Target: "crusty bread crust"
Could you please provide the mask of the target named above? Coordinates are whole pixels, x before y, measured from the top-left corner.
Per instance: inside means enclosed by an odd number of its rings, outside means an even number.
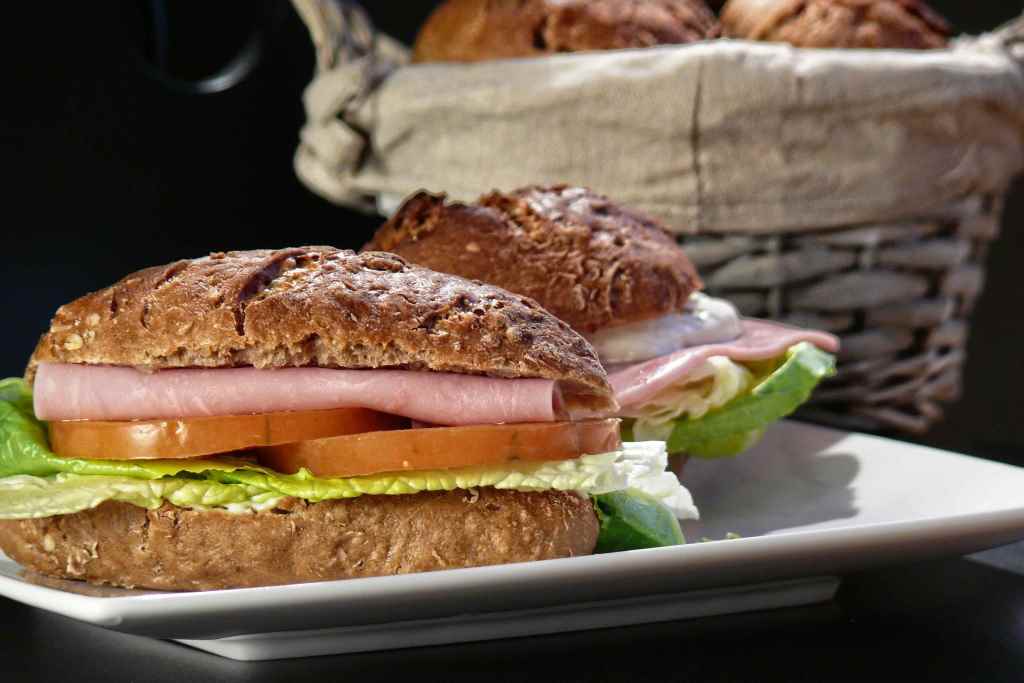
[[[444,195],[415,194],[377,233],[367,248],[397,253],[412,262],[437,270],[487,282],[532,298],[580,332],[590,333],[599,329],[682,311],[691,294],[703,286],[693,265],[668,232],[654,219],[615,204],[605,197],[582,188],[558,185],[549,187],[529,187],[506,194],[495,192],[481,198],[477,205],[446,203]]]
[[[445,61],[469,62],[503,58],[528,57],[563,52],[650,47],[655,45],[688,43],[716,37],[719,33],[717,20],[703,0],[488,0],[449,0],[434,11],[422,28],[414,47],[414,62]]]
[[[107,502],[90,511],[39,519],[0,521],[0,550],[25,567],[48,576],[119,586],[174,590],[203,590],[274,585],[398,574],[576,556],[593,553],[599,526],[590,500],[568,492],[518,492],[482,488],[478,490],[378,496],[314,503],[289,499],[272,511],[241,514],[183,509],[166,504],[152,511],[125,503]]]
[[[393,254],[344,252],[329,246],[221,253],[139,271],[112,286],[61,306],[32,356],[26,375],[31,382],[37,362],[130,365],[149,370],[179,367],[253,366],[260,368],[307,366],[358,368],[392,367],[518,378],[545,378],[560,381],[568,405],[597,410],[611,409],[615,403],[604,372],[590,344],[531,300],[493,287],[416,267]]]
[[[950,27],[942,17],[921,0],[730,0],[722,10],[723,29],[729,37],[775,42],[786,42],[798,47],[936,49],[947,46]]]

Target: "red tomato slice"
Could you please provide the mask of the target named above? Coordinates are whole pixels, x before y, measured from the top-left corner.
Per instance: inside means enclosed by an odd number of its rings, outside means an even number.
[[[340,435],[408,428],[410,423],[406,418],[361,408],[341,408],[329,410],[287,412],[171,420],[131,421],[58,421],[49,423],[50,444],[53,451],[62,457],[108,460],[156,459],[181,459]]]
[[[258,449],[258,457],[261,463],[279,472],[294,473],[304,467],[317,477],[340,478],[406,470],[447,469],[474,466],[495,466],[518,461],[550,461],[574,459],[586,454],[604,453],[615,450],[621,446],[618,418],[588,421],[429,428],[364,433],[298,442]]]

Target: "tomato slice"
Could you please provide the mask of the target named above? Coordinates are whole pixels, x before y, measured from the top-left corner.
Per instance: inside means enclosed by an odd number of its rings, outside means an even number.
[[[342,408],[327,410],[286,412],[169,420],[135,421],[57,421],[49,423],[50,444],[53,451],[63,457],[107,460],[170,459],[190,458],[263,446],[270,446],[297,441],[349,434],[408,428],[411,421],[405,418],[362,408]]]
[[[339,478],[407,470],[445,469],[473,466],[496,466],[515,461],[548,461],[574,459],[583,455],[614,451],[621,445],[618,418],[577,422],[562,422],[412,429],[365,433],[311,440],[260,449],[256,452],[261,463],[279,472],[294,473],[305,467],[315,476]]]

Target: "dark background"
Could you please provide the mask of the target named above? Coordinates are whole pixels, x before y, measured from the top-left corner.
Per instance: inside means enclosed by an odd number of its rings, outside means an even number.
[[[292,173],[292,157],[303,115],[300,96],[313,71],[313,53],[306,30],[287,2],[174,2],[167,18],[166,65],[177,78],[198,78],[216,71],[242,47],[255,27],[263,32],[264,57],[249,79],[227,92],[201,96],[184,94],[155,81],[144,67],[159,51],[152,2],[37,4],[25,26],[46,26],[46,35],[25,35],[33,43],[19,60],[4,95],[8,215],[4,223],[7,328],[0,338],[0,376],[20,374],[37,338],[60,303],[112,283],[134,269],[219,250],[311,244],[359,247],[379,220],[337,208],[304,189]],[[1003,237],[990,255],[988,286],[975,314],[964,398],[949,410],[949,419],[925,439],[932,444],[1008,460],[1024,446],[1024,415],[1015,392],[1023,379],[1019,349],[1024,336],[1019,271],[1024,252],[1019,226],[1024,218],[1024,187],[1019,182],[1008,206]],[[1014,0],[934,0],[959,31],[975,34],[1018,16],[1023,8]],[[379,28],[408,42],[433,4],[430,0],[365,3]]]

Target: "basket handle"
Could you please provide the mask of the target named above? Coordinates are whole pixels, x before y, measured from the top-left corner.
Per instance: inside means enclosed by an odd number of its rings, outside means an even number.
[[[325,71],[345,63],[373,54],[377,47],[377,34],[369,17],[360,4],[346,0],[292,0],[292,4],[308,28],[315,48],[318,70]]]
[[[358,3],[345,0],[292,0],[292,4],[308,28],[315,49],[316,72],[303,97],[307,120],[300,133],[300,142],[294,160],[295,173],[310,188],[334,202],[372,213],[376,211],[376,202],[373,196],[359,188],[357,176],[371,141],[369,134],[355,121],[354,112],[395,69],[409,60],[409,49],[390,37],[375,30],[369,16]]]
[[[1008,54],[1024,68],[1024,12],[1018,17],[1010,21],[994,31],[993,36]]]

